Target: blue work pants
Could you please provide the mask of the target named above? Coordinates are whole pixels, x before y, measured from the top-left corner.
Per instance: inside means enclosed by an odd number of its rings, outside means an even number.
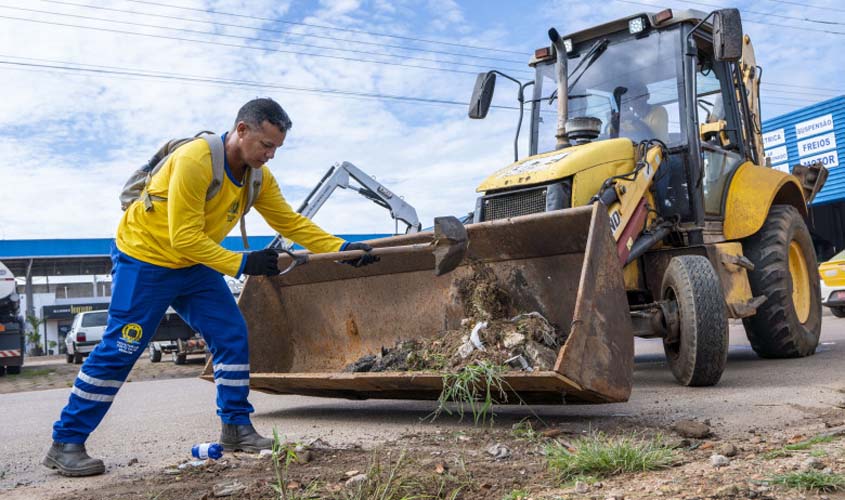
[[[224,424],[250,424],[249,416],[254,410],[248,401],[249,385],[249,363],[246,325],[229,288],[221,274],[203,265],[179,269],[164,268],[134,259],[113,248],[112,253],[113,269],[112,294],[107,327],[102,340],[85,361],[74,383],[68,402],[54,426],[53,439],[58,442],[83,443],[102,420],[137,359],[146,348],[169,306],[173,307],[192,329],[199,332],[206,340],[213,358],[214,376],[217,389],[217,412]],[[137,406],[141,412],[145,402],[137,401]]]

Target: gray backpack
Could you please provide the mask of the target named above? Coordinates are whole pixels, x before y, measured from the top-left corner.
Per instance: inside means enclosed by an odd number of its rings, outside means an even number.
[[[122,208],[124,211],[133,203],[138,200],[142,200],[147,211],[153,211],[153,201],[166,201],[166,198],[149,194],[147,189],[152,178],[163,166],[171,154],[181,146],[200,138],[206,141],[210,148],[212,160],[212,178],[206,194],[206,202],[211,199],[220,191],[225,173],[225,150],[221,137],[209,131],[203,131],[190,138],[174,139],[168,141],[153,155],[147,163],[133,173],[126,182],[119,196]],[[245,217],[253,205],[257,196],[261,189],[263,178],[262,169],[256,169],[248,168],[248,177],[247,181],[248,191],[246,204],[240,222],[241,233],[243,240],[244,248],[249,249],[245,226]]]

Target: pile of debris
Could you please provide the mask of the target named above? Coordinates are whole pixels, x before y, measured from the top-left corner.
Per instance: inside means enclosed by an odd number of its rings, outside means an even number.
[[[483,361],[521,371],[552,370],[560,348],[566,340],[565,334],[538,312],[513,312],[513,301],[491,270],[481,264],[474,264],[472,275],[456,283],[458,295],[464,310],[464,316],[459,329],[443,331],[432,338],[424,339],[401,340],[393,346],[383,346],[379,354],[371,354],[364,356],[345,368],[345,372],[424,371],[457,371],[463,367]]]

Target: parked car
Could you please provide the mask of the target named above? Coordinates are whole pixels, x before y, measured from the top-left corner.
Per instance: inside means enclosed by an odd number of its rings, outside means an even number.
[[[108,314],[108,310],[98,310],[78,313],[75,316],[70,330],[65,339],[65,343],[67,348],[66,361],[69,363],[81,364],[84,357],[90,354],[96,346],[102,340],[107,324]]]
[[[826,262],[822,263],[819,267],[819,273],[822,280],[822,285],[821,289],[823,304],[831,309],[832,313],[837,317],[845,317],[845,251],[842,251]]]

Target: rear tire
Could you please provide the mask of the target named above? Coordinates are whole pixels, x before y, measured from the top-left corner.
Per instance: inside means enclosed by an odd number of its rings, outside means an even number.
[[[679,337],[673,341],[664,340],[664,349],[668,363],[677,381],[684,386],[713,386],[719,381],[726,365],[729,341],[726,309],[720,281],[709,260],[703,256],[693,255],[683,255],[672,259],[664,274],[661,290],[661,295],[664,300],[674,301],[677,308]]]
[[[17,375],[21,373],[21,366],[7,366],[6,368],[6,372],[11,375]]]
[[[175,351],[173,354],[173,360],[174,364],[178,365],[182,365],[186,364],[187,360],[187,355],[185,354],[177,354]]]
[[[830,308],[832,312],[835,317],[841,318],[845,317],[845,307],[832,307]]]
[[[815,252],[811,237],[802,216],[795,207],[788,205],[773,205],[761,230],[743,241],[744,254],[755,264],[755,270],[747,272],[753,296],[767,295],[768,299],[757,310],[754,316],[743,319],[747,336],[755,353],[764,358],[792,358],[813,355],[819,341],[822,311],[818,270]]]
[[[157,363],[161,361],[162,356],[162,352],[159,350],[152,347],[150,347],[150,361],[154,363]]]
[[[6,374],[6,366],[0,366],[0,377],[5,376]]]
[[[79,352],[75,352],[73,356],[73,363],[76,364],[82,364],[83,360],[83,354]]]

